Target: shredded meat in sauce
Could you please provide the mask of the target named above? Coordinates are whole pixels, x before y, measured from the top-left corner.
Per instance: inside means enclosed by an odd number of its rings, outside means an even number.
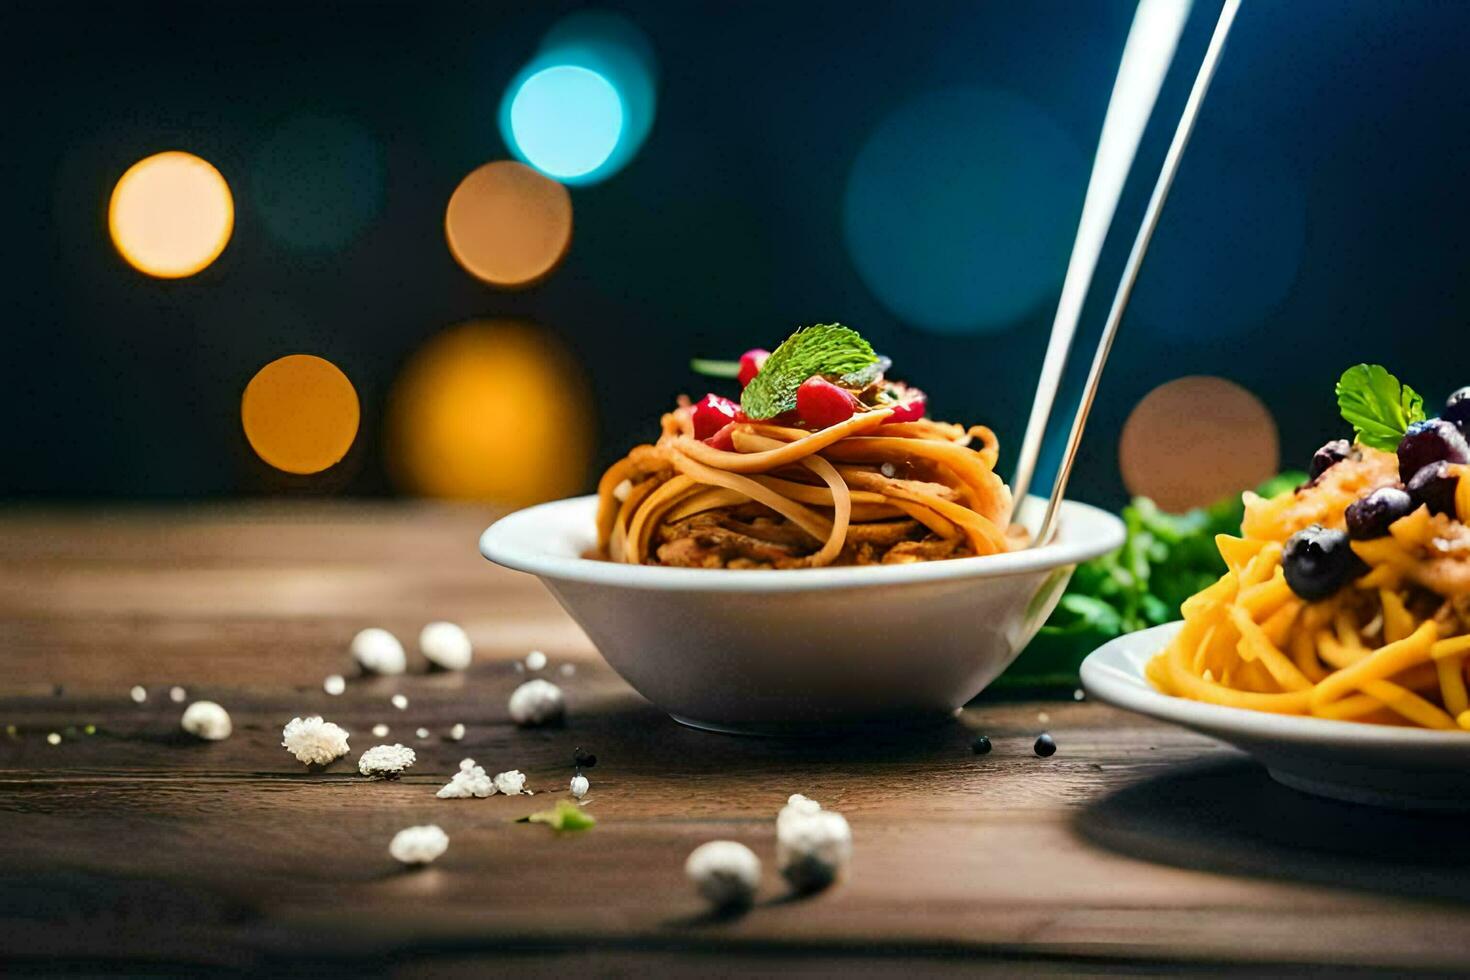
[[[1352,455],[1331,466],[1314,482],[1304,486],[1288,497],[1266,500],[1248,494],[1243,533],[1250,537],[1284,542],[1293,534],[1313,524],[1340,529],[1345,528],[1345,507],[1377,488],[1401,485],[1397,456],[1365,447],[1354,447]],[[1438,604],[1444,596],[1470,606],[1470,528],[1443,514],[1431,517],[1432,538],[1428,547],[1419,550],[1415,564],[1405,572],[1408,580],[1433,594],[1423,601]]]
[[[800,528],[773,516],[746,517],[749,509],[707,511],[659,529],[655,554],[659,564],[683,567],[742,569],[779,569],[801,567],[805,558],[821,545]],[[840,560],[833,564],[852,565],[895,564],[965,556],[973,553],[961,539],[940,539],[911,518],[851,525]]]

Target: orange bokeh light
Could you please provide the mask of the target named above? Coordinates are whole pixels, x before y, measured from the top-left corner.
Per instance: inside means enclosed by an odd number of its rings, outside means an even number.
[[[1152,498],[1162,509],[1177,512],[1211,504],[1226,496],[1255,486],[1277,473],[1279,458],[1278,430],[1268,410],[1254,394],[1227,379],[1207,376],[1190,376],[1171,381],[1151,391],[1130,414],[1120,438],[1119,463],[1129,492]]]
[[[563,185],[522,164],[510,161],[497,161],[479,167],[463,179],[450,198],[445,215],[445,231],[449,249],[461,266],[480,280],[504,288],[526,287],[540,281],[556,267],[568,250],[572,229],[572,207],[569,193]]]
[[[245,388],[241,403],[242,424],[248,441],[260,458],[277,469],[294,474],[313,474],[329,468],[346,456],[357,434],[360,420],[360,407],[356,391],[347,376],[331,362],[313,355],[295,354],[279,358],[260,369]]]
[[[485,500],[520,506],[569,495],[582,489],[591,460],[595,428],[591,394],[579,363],[546,332],[519,321],[487,320],[458,325],[431,339],[406,365],[389,396],[385,421],[388,470],[404,491],[432,497]]]
[[[117,250],[128,263],[140,271],[157,278],[179,278],[192,275],[209,266],[223,251],[231,237],[234,221],[234,201],[227,182],[216,168],[201,158],[182,151],[168,151],[144,158],[128,169],[118,181],[110,198],[108,216],[109,232]]]

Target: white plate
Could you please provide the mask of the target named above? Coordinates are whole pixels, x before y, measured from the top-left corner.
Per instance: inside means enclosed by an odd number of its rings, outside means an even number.
[[[1064,502],[1056,539],[1046,546],[1008,554],[901,565],[780,570],[719,570],[617,564],[580,557],[595,544],[596,497],[582,497],[533,507],[510,515],[483,532],[479,547],[490,561],[538,576],[599,649],[610,665],[644,696],[684,723],[713,730],[768,734],[824,731],[898,719],[943,716],[971,699],[1012,662],[1050,613],[1077,563],[1121,545],[1124,529],[1117,517],[1080,503]],[[1033,498],[1023,517],[1034,517],[1041,502]]]
[[[1448,732],[1275,714],[1209,704],[1167,695],[1155,690],[1143,674],[1147,662],[1167,645],[1183,623],[1172,623],[1120,637],[1087,656],[1080,673],[1088,695],[1119,707],[1189,728],[1239,747],[1261,761],[1277,781],[1302,791],[1348,801],[1403,808],[1470,810],[1470,732]]]

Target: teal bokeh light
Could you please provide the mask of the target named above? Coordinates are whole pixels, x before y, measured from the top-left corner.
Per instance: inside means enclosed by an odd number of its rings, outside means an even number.
[[[635,155],[650,132],[656,109],[657,64],[647,38],[625,16],[592,10],[572,15],[558,22],[546,36],[535,57],[512,79],[501,105],[500,128],[507,145],[518,159],[565,184],[592,184],[620,171]]]
[[[887,309],[911,325],[936,333],[959,334],[1002,331],[1035,314],[1056,293],[1065,269],[1087,179],[1086,161],[1073,139],[1036,104],[1005,91],[955,87],[922,95],[903,105],[878,125],[851,165],[844,201],[844,229],[848,251],[864,282]]]
[[[538,70],[521,83],[511,100],[510,113],[511,138],[518,157],[557,180],[582,180],[597,171],[612,157],[624,125],[621,97],[608,79],[590,69],[574,65],[556,65]]]

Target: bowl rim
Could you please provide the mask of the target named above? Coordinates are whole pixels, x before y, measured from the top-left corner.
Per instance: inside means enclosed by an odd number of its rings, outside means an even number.
[[[1362,747],[1397,749],[1413,748],[1458,749],[1470,754],[1470,732],[1407,728],[1323,718],[1279,714],[1196,701],[1157,691],[1143,674],[1143,664],[1164,647],[1183,625],[1180,620],[1114,638],[1087,656],[1080,667],[1081,682],[1087,696],[1136,713],[1224,737],[1234,736],[1293,745],[1342,746],[1349,743]]]
[[[562,553],[538,543],[551,534],[561,543],[580,528],[590,537],[598,497],[592,495],[549,502],[519,510],[494,522],[480,535],[480,554],[495,564],[548,579],[609,586],[628,589],[713,592],[778,593],[841,588],[862,588],[1001,577],[1048,571],[1099,556],[1120,547],[1126,534],[1120,518],[1099,508],[1074,501],[1062,502],[1057,537],[1046,546],[1003,554],[896,565],[775,570],[726,570],[619,564]],[[1045,505],[1043,499],[1032,496],[1027,501],[1028,515]]]

